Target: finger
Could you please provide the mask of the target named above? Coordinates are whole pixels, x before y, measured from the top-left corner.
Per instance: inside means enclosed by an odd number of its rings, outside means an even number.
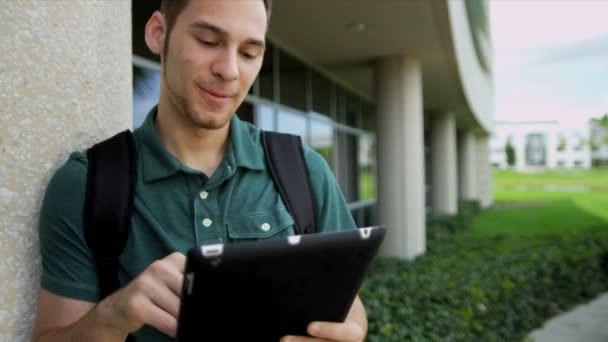
[[[161,285],[157,287],[156,291],[152,291],[149,295],[150,301],[163,310],[174,317],[177,317],[178,315],[180,303],[180,297],[171,290],[169,290]]]
[[[312,336],[337,341],[351,342],[362,341],[364,333],[362,328],[354,322],[347,321],[343,323],[325,322],[314,322],[308,325],[307,332]]]
[[[180,254],[175,253],[161,260],[156,261],[150,265],[146,273],[156,281],[163,283],[177,295],[180,296],[183,280],[183,273],[180,269]]]
[[[183,273],[176,271],[174,271],[164,279],[164,281],[168,288],[177,296],[181,296],[181,294],[183,283],[184,277]]]
[[[143,319],[144,323],[149,325],[170,336],[174,338],[176,336],[177,326],[177,321],[176,317],[170,314],[166,311],[161,308],[151,301],[144,301],[142,304],[142,308],[145,313]]]
[[[183,274],[185,270],[186,258],[187,257],[183,254],[178,252],[175,252],[165,257],[164,261],[165,260],[173,265],[179,272]]]

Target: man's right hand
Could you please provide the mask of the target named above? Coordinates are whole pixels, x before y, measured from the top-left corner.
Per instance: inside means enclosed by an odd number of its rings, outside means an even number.
[[[38,312],[33,341],[69,341],[73,340],[104,341],[116,340],[124,341],[127,335],[138,330],[145,324],[149,325],[170,336],[175,338],[177,326],[177,318],[180,302],[180,295],[185,265],[185,256],[180,253],[174,253],[153,263],[127,286],[115,292],[97,304],[72,299],[55,295],[44,290],[40,291],[38,306]]]

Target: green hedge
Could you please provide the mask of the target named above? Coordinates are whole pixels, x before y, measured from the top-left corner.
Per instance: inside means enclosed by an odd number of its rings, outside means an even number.
[[[427,240],[438,240],[450,238],[453,234],[468,228],[472,225],[474,219],[479,213],[481,211],[480,202],[476,200],[460,200],[458,206],[458,214],[454,215],[431,214],[426,217],[426,234]]]
[[[514,341],[521,340],[532,330],[542,325],[545,320],[608,289],[608,228],[575,236],[554,236],[534,238],[496,237],[484,240],[466,239],[459,235],[450,240],[429,242],[427,254],[411,262],[384,257],[377,258],[371,267],[360,293],[368,311],[370,342],[381,341]]]

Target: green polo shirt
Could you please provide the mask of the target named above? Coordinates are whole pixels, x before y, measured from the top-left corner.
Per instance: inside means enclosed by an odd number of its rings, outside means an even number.
[[[128,283],[154,261],[163,258],[176,250],[185,254],[192,247],[207,244],[232,243],[249,240],[285,237],[294,234],[294,221],[276,190],[265,164],[259,129],[241,120],[235,115],[231,122],[229,140],[224,159],[213,175],[208,176],[183,164],[165,149],[158,136],[154,124],[157,110],[153,109],[142,126],[133,132],[137,151],[137,181],[131,232],[123,253],[120,258],[119,277],[122,285]],[[72,154],[53,176],[48,185],[41,210],[39,227],[42,268],[41,287],[58,295],[92,302],[98,301],[97,277],[91,253],[86,245],[82,227],[87,167],[86,152],[80,151]],[[354,221],[331,171],[323,157],[305,144],[304,153],[308,168],[316,206],[318,229],[323,232],[352,229],[356,227]],[[145,341],[163,340],[167,337],[148,326],[137,333]]]

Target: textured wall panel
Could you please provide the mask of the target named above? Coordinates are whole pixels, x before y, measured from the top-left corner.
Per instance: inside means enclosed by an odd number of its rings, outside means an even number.
[[[131,4],[130,0],[94,1],[67,0],[63,1],[40,0],[36,1],[1,1],[0,9],[0,341],[27,341],[33,324],[40,269],[37,229],[38,213],[43,193],[50,175],[62,164],[72,150],[85,148],[93,142],[130,126],[132,109],[131,92]]]

